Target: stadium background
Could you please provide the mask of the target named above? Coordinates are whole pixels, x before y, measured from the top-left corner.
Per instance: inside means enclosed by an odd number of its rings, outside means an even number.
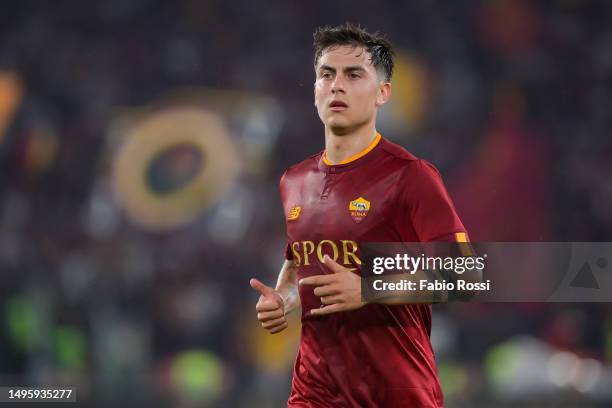
[[[439,167],[473,241],[610,241],[612,230],[612,24],[612,2],[571,0],[527,1],[293,2],[108,0],[73,2],[2,1],[0,16],[0,384],[75,384],[81,405],[101,406],[278,407],[286,401],[299,330],[297,320],[281,335],[269,336],[258,327],[253,309],[257,296],[247,283],[253,275],[271,284],[283,259],[284,225],[277,182],[284,168],[322,149],[323,131],[313,106],[312,31],[318,25],[351,21],[389,33],[398,51],[392,101],[379,115],[379,131]],[[610,303],[435,305],[433,339],[448,407],[603,407],[612,405],[612,319]]]

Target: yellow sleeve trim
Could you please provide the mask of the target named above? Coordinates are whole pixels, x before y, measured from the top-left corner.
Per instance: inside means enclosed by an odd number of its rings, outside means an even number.
[[[465,232],[455,233],[456,242],[461,243],[464,245],[459,245],[462,256],[470,257],[474,255],[472,251],[468,240],[467,235]]]
[[[466,233],[462,232],[458,233],[455,233],[456,241],[457,242],[468,242],[467,238]]]
[[[356,160],[364,156],[368,153],[375,148],[380,141],[382,136],[378,132],[376,137],[368,147],[359,153],[348,158],[344,160],[339,163],[337,163],[338,165],[347,164]],[[324,152],[322,157],[323,161],[326,165],[330,166],[335,165],[329,161],[326,156],[326,153]]]

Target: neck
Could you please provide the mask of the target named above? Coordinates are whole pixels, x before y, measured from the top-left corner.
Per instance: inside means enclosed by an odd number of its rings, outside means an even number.
[[[377,132],[373,123],[371,126],[364,126],[351,133],[340,135],[334,134],[330,128],[325,127],[325,156],[327,160],[333,164],[337,164],[358,154],[367,148],[376,138]]]

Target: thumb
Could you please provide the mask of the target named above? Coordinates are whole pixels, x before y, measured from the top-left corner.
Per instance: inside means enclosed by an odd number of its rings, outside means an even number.
[[[275,293],[274,289],[264,284],[260,281],[254,278],[250,279],[250,286],[254,289],[258,291],[264,296],[268,296]]]
[[[343,266],[339,264],[326,254],[323,258],[323,263],[331,272],[336,273],[341,273],[346,272],[349,270]]]

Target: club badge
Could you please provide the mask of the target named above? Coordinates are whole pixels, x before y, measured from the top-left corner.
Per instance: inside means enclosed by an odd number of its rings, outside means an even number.
[[[350,201],[349,206],[349,211],[352,218],[356,223],[360,223],[368,214],[370,209],[370,202],[362,197],[357,198],[357,199]]]

